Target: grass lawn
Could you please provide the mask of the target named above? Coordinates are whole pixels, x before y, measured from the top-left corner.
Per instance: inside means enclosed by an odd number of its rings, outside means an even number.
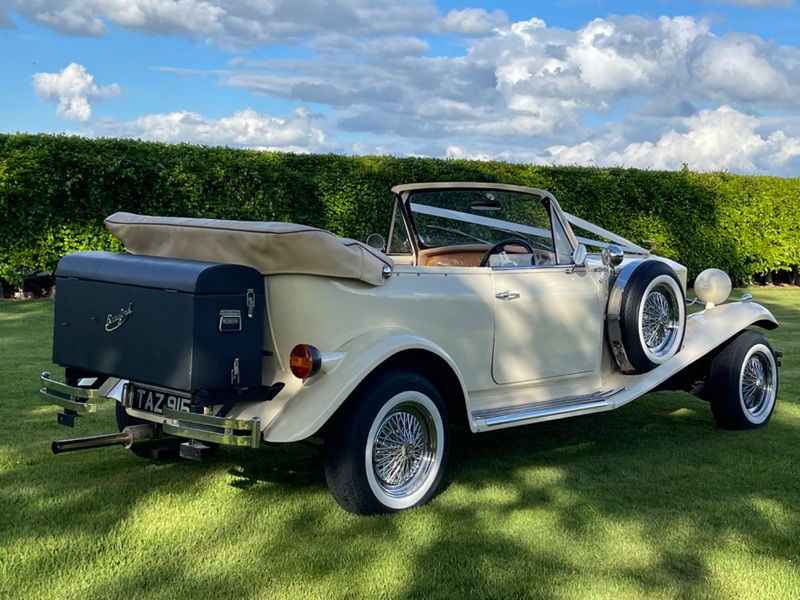
[[[359,519],[342,511],[326,490],[319,449],[299,444],[251,450],[224,448],[203,464],[186,461],[153,463],[118,447],[52,456],[50,440],[116,431],[110,403],[72,430],[56,425],[56,409],[39,399],[38,374],[51,367],[52,304],[49,300],[0,303],[0,598],[58,599],[247,598],[564,598],[759,598],[800,598],[800,289],[748,289],[777,315],[782,327],[767,335],[784,355],[778,406],[769,426],[754,432],[730,432],[716,428],[707,404],[685,393],[655,393],[610,413],[477,435],[456,430],[444,491],[426,507],[397,515]]]

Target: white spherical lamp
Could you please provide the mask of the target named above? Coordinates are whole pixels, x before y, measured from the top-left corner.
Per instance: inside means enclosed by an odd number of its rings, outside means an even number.
[[[694,291],[698,299],[705,303],[707,308],[711,308],[716,305],[724,302],[730,295],[732,288],[732,284],[729,276],[722,270],[715,268],[711,268],[705,270],[698,275],[695,281],[694,287]]]

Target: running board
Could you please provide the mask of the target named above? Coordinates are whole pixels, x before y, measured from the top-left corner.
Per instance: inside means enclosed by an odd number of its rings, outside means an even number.
[[[584,395],[565,397],[547,401],[529,403],[521,405],[475,411],[471,415],[478,431],[489,428],[532,422],[547,421],[564,417],[599,412],[612,409],[613,405],[609,403],[612,398],[625,390],[625,388],[614,390],[600,391]]]

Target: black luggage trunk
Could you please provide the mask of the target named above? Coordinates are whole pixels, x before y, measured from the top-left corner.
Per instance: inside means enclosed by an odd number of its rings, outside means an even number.
[[[261,385],[265,306],[263,279],[259,271],[245,266],[102,252],[78,252],[64,257],[59,263],[56,275],[57,298],[55,312],[53,361],[65,367],[96,374],[109,375],[152,385],[188,392],[240,389]]]

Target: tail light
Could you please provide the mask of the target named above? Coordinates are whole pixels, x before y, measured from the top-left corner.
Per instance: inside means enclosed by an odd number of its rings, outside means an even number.
[[[320,351],[313,346],[305,344],[297,344],[290,353],[289,366],[293,375],[301,379],[305,379],[318,373],[322,363],[322,357]]]

